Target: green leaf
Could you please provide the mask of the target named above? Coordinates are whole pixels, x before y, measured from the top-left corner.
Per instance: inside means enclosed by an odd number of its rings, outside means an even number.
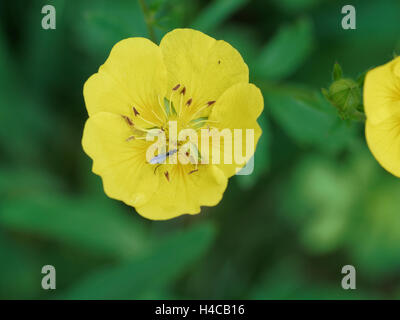
[[[370,299],[374,296],[361,290],[343,290],[338,279],[336,284],[322,279],[315,280],[318,276],[310,277],[312,270],[308,267],[303,266],[300,262],[302,258],[289,256],[289,258],[285,257],[284,260],[278,263],[270,270],[263,275],[262,278],[255,282],[255,286],[250,292],[249,299],[262,300],[311,300],[360,299]]]
[[[290,13],[302,11],[307,10],[313,7],[319,3],[323,1],[321,0],[273,0],[273,3],[279,8],[283,11],[286,12]]]
[[[33,299],[40,289],[38,283],[35,278],[40,278],[35,276],[41,270],[35,268],[35,262],[24,247],[14,244],[8,238],[3,235],[0,229],[0,261],[3,261],[0,265],[0,299]]]
[[[161,239],[150,249],[141,255],[119,265],[106,268],[92,274],[72,288],[63,298],[72,299],[140,299],[148,296],[149,292],[158,292],[173,282],[202,256],[209,248],[214,238],[215,230],[211,224],[202,224],[193,227],[185,231],[181,231]]]
[[[351,143],[355,136],[355,127],[350,127],[338,119],[333,108],[319,92],[307,89],[301,89],[276,87],[268,90],[265,94],[265,101],[274,119],[295,142],[303,146],[314,146],[325,151],[336,153],[344,149]]]
[[[22,82],[18,76],[19,72],[7,45],[0,27],[0,71],[0,111],[0,118],[1,122],[0,129],[0,149],[4,150],[7,156],[17,161],[29,161],[38,156],[43,152],[43,142],[52,134],[49,134],[53,122],[53,118],[40,104],[36,102],[36,97],[30,95],[29,88],[22,87]]]
[[[347,241],[348,247],[355,265],[357,265],[368,278],[378,279],[391,277],[397,274],[400,267],[400,236],[399,232],[400,224],[400,204],[398,200],[400,189],[399,182],[389,175],[385,175],[377,184],[370,184],[365,187],[365,192],[363,193],[362,204],[355,210],[351,228],[348,233]],[[375,170],[380,170],[375,162]]]
[[[192,25],[192,28],[200,30],[207,32],[211,30],[215,29],[220,25],[228,18],[246,4],[249,0],[215,0],[201,12]]]
[[[311,155],[299,161],[291,180],[289,184],[285,186],[286,192],[282,194],[282,203],[280,216],[286,218],[288,223],[292,224],[297,230],[299,237],[299,242],[308,250],[314,253],[324,253],[331,252],[336,249],[344,240],[349,221],[348,220],[357,191],[348,172],[347,167],[338,165],[328,159],[315,155]]]
[[[3,200],[10,200],[16,197],[23,197],[46,193],[50,190],[55,191],[62,191],[64,188],[58,179],[47,172],[35,167],[0,166],[0,195]]]
[[[123,258],[130,257],[144,249],[148,245],[144,232],[133,216],[133,209],[131,216],[127,216],[116,203],[104,198],[96,198],[72,199],[53,192],[48,192],[34,195],[8,199],[2,203],[2,210],[0,214],[0,225],[8,229],[22,231],[38,235],[46,239],[51,239],[63,244],[71,245],[93,253],[110,257]]]
[[[310,19],[301,19],[293,24],[282,27],[278,32],[263,49],[257,60],[255,71],[257,76],[263,79],[270,80],[279,80],[287,77],[294,73],[303,63],[310,54],[313,43],[312,25]]]
[[[81,41],[81,46],[88,52],[97,59],[99,63],[103,63],[114,44],[125,38],[138,36],[147,37],[148,33],[147,28],[143,14],[137,1],[116,0],[111,2],[107,0],[97,0],[95,6],[89,1],[83,1],[74,5],[77,16],[71,25],[75,28],[76,38]]]

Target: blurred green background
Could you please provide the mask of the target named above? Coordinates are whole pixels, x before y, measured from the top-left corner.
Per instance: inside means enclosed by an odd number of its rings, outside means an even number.
[[[371,67],[388,62],[400,48],[400,2],[396,0],[353,0],[357,15],[357,30],[343,30],[341,9],[348,1],[310,0],[215,0],[209,1],[147,0],[158,42],[166,32],[178,27],[192,27],[229,42],[239,50],[249,66],[251,81],[262,89],[265,101],[265,110],[261,118],[263,133],[255,157],[255,174],[232,177],[220,205],[203,209],[201,215],[181,217],[165,222],[143,220],[133,209],[104,196],[100,178],[91,173],[91,161],[84,153],[80,144],[84,122],[87,118],[82,92],[84,82],[105,60],[114,43],[126,37],[149,35],[141,7],[136,0],[60,1],[0,1],[0,7],[0,299],[7,299],[94,299],[98,298],[139,299],[319,299],[400,298],[400,181],[383,170],[373,158],[366,145],[361,123],[345,123],[339,120],[334,109],[320,94],[320,88],[329,86],[333,62],[340,61],[346,75],[354,77]],[[41,287],[41,267],[47,264],[55,265],[57,273],[57,290],[44,291]],[[44,4],[54,4],[57,14],[57,30],[43,30],[41,9]],[[341,289],[342,265],[354,265],[357,272],[357,290]]]

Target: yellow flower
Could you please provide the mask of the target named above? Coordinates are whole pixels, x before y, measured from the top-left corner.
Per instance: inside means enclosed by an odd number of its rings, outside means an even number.
[[[162,161],[180,151],[181,144],[176,141],[167,143],[168,153],[159,153],[149,161],[147,153],[153,142],[146,140],[150,132],[157,130],[169,139],[168,122],[176,121],[178,131],[189,127],[196,131],[215,129],[254,129],[254,145],[251,156],[262,131],[256,121],[263,109],[263,100],[260,90],[249,82],[248,68],[241,56],[234,48],[224,41],[218,41],[198,31],[189,29],[177,29],[165,35],[159,46],[144,38],[129,38],[116,43],[106,61],[84,84],[84,98],[89,117],[85,126],[82,142],[84,150],[93,160],[93,172],[101,176],[105,192],[109,197],[120,200],[133,207],[144,217],[156,220],[165,220],[184,214],[195,214],[200,212],[200,206],[214,206],[220,201],[227,185],[228,178],[235,174],[238,167],[244,167],[242,163],[225,164],[201,163],[166,163]],[[209,155],[199,152],[198,157],[203,158]],[[193,153],[186,151],[187,155],[193,158]]]
[[[369,148],[376,159],[384,168],[395,176],[400,177],[400,57],[399,57],[384,65],[376,68],[368,72],[366,76],[364,88],[364,107],[367,118],[366,125],[366,137]]]

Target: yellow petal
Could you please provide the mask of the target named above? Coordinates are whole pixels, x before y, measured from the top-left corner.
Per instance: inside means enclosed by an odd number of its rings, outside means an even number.
[[[93,160],[93,172],[101,176],[103,181],[104,191],[109,197],[123,201],[127,204],[132,206],[141,205],[147,201],[151,197],[158,185],[158,180],[153,171],[153,167],[145,161],[147,147],[150,145],[150,142],[135,140],[127,140],[131,135],[131,129],[124,119],[119,115],[104,112],[100,112],[89,118],[86,123],[84,130],[82,142],[83,149]]]
[[[364,87],[364,106],[368,121],[373,124],[377,124],[392,116],[400,111],[400,57],[382,66],[380,66],[368,72],[366,76]]]
[[[376,159],[381,165],[384,168],[395,176],[400,177],[400,116],[389,118],[375,125],[368,120],[366,122],[366,138],[369,148]]]
[[[228,178],[234,175],[239,169],[243,167],[245,163],[241,164],[235,161],[234,153],[238,151],[241,147],[242,154],[245,158],[247,162],[254,153],[256,145],[262,133],[261,129],[256,120],[262,112],[264,104],[261,92],[255,85],[251,84],[242,83],[234,86],[229,89],[218,99],[213,108],[209,118],[210,124],[220,130],[226,128],[230,129],[232,137],[234,137],[234,129],[240,129],[242,133],[242,143],[240,146],[234,138],[231,147],[225,148],[221,141],[221,163],[219,166]],[[254,147],[251,153],[246,154],[246,129],[254,130]],[[231,154],[232,160],[232,164],[224,164],[224,152]]]
[[[198,165],[198,171],[189,174],[190,171],[189,166],[181,165],[169,165],[162,166],[158,172],[159,182],[159,186],[157,191],[150,200],[144,205],[136,208],[137,212],[148,219],[157,220],[163,220],[170,219],[185,214],[196,214],[200,212],[200,206],[214,206],[221,200],[227,185],[227,179],[221,170],[215,166],[203,165]],[[168,180],[165,174],[168,170]]]
[[[142,117],[150,121],[159,123],[158,117],[162,119],[163,113],[159,106],[159,97],[162,102],[165,95],[166,89],[166,70],[164,65],[161,51],[159,47],[149,40],[142,38],[128,38],[115,44],[106,62],[99,68],[99,72],[90,77],[84,85],[84,96],[87,109],[90,116],[100,112],[108,112],[130,116],[134,117],[133,107],[135,107]]]
[[[165,35],[160,44],[168,74],[168,93],[171,93],[171,89],[180,84],[179,92],[185,87],[185,95],[183,105],[192,98],[189,111],[194,112],[210,101],[215,100],[228,88],[237,83],[248,82],[249,74],[248,69],[239,52],[226,42],[212,38],[199,31],[188,29],[175,29]],[[176,99],[174,104],[179,105],[179,99]]]

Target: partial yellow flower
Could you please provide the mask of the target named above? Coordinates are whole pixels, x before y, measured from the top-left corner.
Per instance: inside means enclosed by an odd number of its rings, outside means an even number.
[[[168,123],[175,120],[179,131],[188,128],[198,131],[202,129],[254,129],[254,148],[262,132],[256,121],[263,109],[263,100],[260,90],[250,83],[248,68],[241,56],[234,48],[224,41],[218,41],[198,31],[189,29],[177,29],[165,35],[159,46],[145,38],[131,38],[120,41],[113,48],[106,62],[84,84],[84,98],[89,117],[85,125],[82,142],[84,150],[93,160],[93,172],[101,176],[105,192],[109,197],[120,200],[133,207],[144,217],[156,220],[165,220],[184,214],[198,214],[201,206],[213,206],[219,203],[226,188],[228,178],[235,174],[238,167],[244,167],[241,163],[226,164],[222,163],[165,163],[161,160],[180,152],[181,144],[169,141]],[[145,139],[154,129],[166,135],[169,153],[160,153],[149,161],[146,153],[154,142]],[[199,152],[199,158],[208,156]],[[193,158],[193,153],[187,152],[188,157]]]
[[[366,124],[366,137],[368,145],[372,153],[381,166],[394,175],[400,178],[400,56],[388,63],[378,67],[368,72],[366,76],[364,87],[364,106],[367,119]]]

